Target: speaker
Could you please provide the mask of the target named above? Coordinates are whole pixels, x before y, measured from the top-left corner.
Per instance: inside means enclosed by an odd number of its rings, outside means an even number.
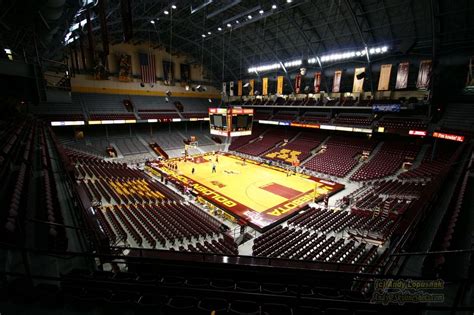
[[[357,80],[360,80],[365,78],[366,76],[366,72],[364,72],[366,71],[362,72],[356,75]]]

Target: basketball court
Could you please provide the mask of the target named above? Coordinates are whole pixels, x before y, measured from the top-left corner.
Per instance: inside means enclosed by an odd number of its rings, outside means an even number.
[[[344,185],[305,175],[297,174],[288,175],[287,170],[248,160],[244,161],[241,157],[223,153],[215,155],[210,153],[205,155],[193,156],[191,160],[173,159],[157,164],[151,164],[154,168],[159,169],[169,175],[170,179],[181,185],[191,188],[202,197],[230,214],[243,220],[256,229],[261,231],[265,230],[296,212],[314,200],[318,201],[323,198],[326,194],[331,195],[343,189]],[[178,169],[170,168],[169,164],[176,164]],[[213,165],[216,167],[216,171],[212,173]]]

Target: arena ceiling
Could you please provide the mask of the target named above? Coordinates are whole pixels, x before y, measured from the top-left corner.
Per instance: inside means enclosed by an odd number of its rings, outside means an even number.
[[[376,46],[389,46],[391,56],[407,53],[417,55],[446,54],[468,51],[472,54],[474,45],[474,4],[472,0],[265,0],[181,0],[171,1],[149,0],[132,0],[131,4],[133,24],[133,34],[132,43],[150,43],[153,47],[160,46],[177,53],[188,53],[190,63],[203,63],[213,74],[214,79],[236,79],[246,76],[248,67],[300,59],[306,59],[324,54]],[[0,0],[0,44],[17,52],[24,48],[28,52],[34,52],[37,48],[43,56],[58,57],[69,27],[85,18],[80,0],[58,0],[28,1]],[[112,45],[123,41],[123,25],[119,0],[108,0],[106,4],[108,36]],[[100,43],[100,25],[97,6],[92,11],[92,22],[96,43]],[[62,7],[61,19],[55,19],[54,12],[48,9]]]

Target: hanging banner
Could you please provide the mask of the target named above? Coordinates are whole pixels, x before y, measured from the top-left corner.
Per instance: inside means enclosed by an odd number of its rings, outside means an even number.
[[[268,77],[264,77],[262,80],[262,95],[268,95]]]
[[[243,87],[243,83],[242,80],[238,80],[237,85],[238,85],[237,89],[238,88],[237,94],[238,96],[242,96]]]
[[[314,89],[314,93],[318,93],[320,92],[321,80],[321,72],[316,72],[314,76],[314,84],[313,82]]]
[[[429,88],[430,82],[431,73],[432,65],[432,61],[430,60],[424,60],[420,62],[420,64],[419,71],[416,86],[419,89],[427,90]]]
[[[409,62],[404,62],[399,64],[397,73],[396,84],[395,89],[403,89],[407,88],[408,81],[409,67]]]
[[[389,89],[389,85],[391,72],[392,65],[390,64],[386,64],[381,66],[379,81],[378,86],[378,91],[386,91]]]
[[[469,66],[468,71],[466,83],[466,87],[470,87],[474,86],[474,56],[470,58]]]
[[[360,67],[362,68],[355,68],[354,76],[353,89],[353,93],[359,93],[363,92],[363,85],[365,77],[365,67]]]
[[[340,91],[340,82],[341,84],[342,71],[340,70],[336,71],[335,70],[333,85],[332,92],[337,93],[341,92]]]
[[[283,83],[284,77],[282,76],[278,76],[277,79],[277,94],[282,95],[283,93]]]
[[[126,54],[121,54],[118,59],[119,59],[119,81],[124,82],[131,82],[132,80],[132,69],[131,56]]]
[[[191,79],[190,75],[191,73],[191,68],[189,64],[180,64],[180,70],[181,82],[186,83],[188,83]]]
[[[173,62],[165,61],[163,59],[162,63],[163,67],[164,85],[170,85],[174,84],[174,64]]]
[[[255,81],[256,80],[252,79],[250,80],[249,81],[249,96],[253,96],[254,94]]]
[[[226,87],[226,82],[223,82],[222,85],[222,91],[223,95],[226,95],[227,94]]]
[[[229,83],[229,96],[234,96],[234,83],[235,82],[231,81]]]
[[[295,78],[295,93],[298,94],[301,92],[301,78],[302,78],[301,74],[298,73]]]

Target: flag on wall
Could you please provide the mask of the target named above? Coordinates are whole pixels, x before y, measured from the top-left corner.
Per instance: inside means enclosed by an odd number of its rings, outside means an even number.
[[[230,96],[234,96],[234,81],[230,81],[229,84],[229,94]]]
[[[432,65],[432,61],[430,60],[424,60],[420,62],[420,64],[416,87],[419,89],[423,89],[425,90],[429,88],[430,82],[431,73]]]
[[[253,96],[254,94],[255,81],[256,80],[252,79],[250,80],[249,81],[249,96]]]
[[[337,93],[341,92],[340,91],[340,84],[341,82],[342,72],[341,70],[337,70],[336,72],[335,70],[333,85],[332,92]]]
[[[318,93],[320,92],[321,80],[321,72],[316,72],[314,75],[314,84],[313,82],[314,89],[314,93]]]
[[[268,77],[264,77],[262,80],[262,95],[268,95]]]
[[[389,89],[389,85],[391,72],[392,65],[390,64],[386,64],[381,66],[379,81],[378,86],[378,90],[381,91],[386,91]]]
[[[396,84],[395,89],[403,89],[407,88],[408,81],[409,67],[409,62],[404,62],[399,64],[397,72]]]
[[[243,84],[242,80],[238,80],[237,84],[238,86],[238,91],[237,95],[240,96],[242,96]]]
[[[363,85],[365,77],[365,67],[360,67],[362,68],[355,68],[354,76],[353,89],[353,93],[359,93],[363,92]],[[359,75],[363,76],[359,79],[356,77]]]
[[[278,76],[277,79],[277,94],[278,94],[282,95],[283,93],[283,83],[284,77],[282,76]]]
[[[302,77],[300,73],[298,73],[295,78],[295,93],[298,94],[301,92],[301,79]]]
[[[154,55],[147,53],[149,54],[144,53],[140,53],[139,56],[140,65],[141,73],[141,79],[143,83],[155,83],[156,81],[156,76],[155,57]]]
[[[124,82],[128,82],[132,81],[132,69],[131,56],[126,54],[121,54],[119,57],[119,81]]]

